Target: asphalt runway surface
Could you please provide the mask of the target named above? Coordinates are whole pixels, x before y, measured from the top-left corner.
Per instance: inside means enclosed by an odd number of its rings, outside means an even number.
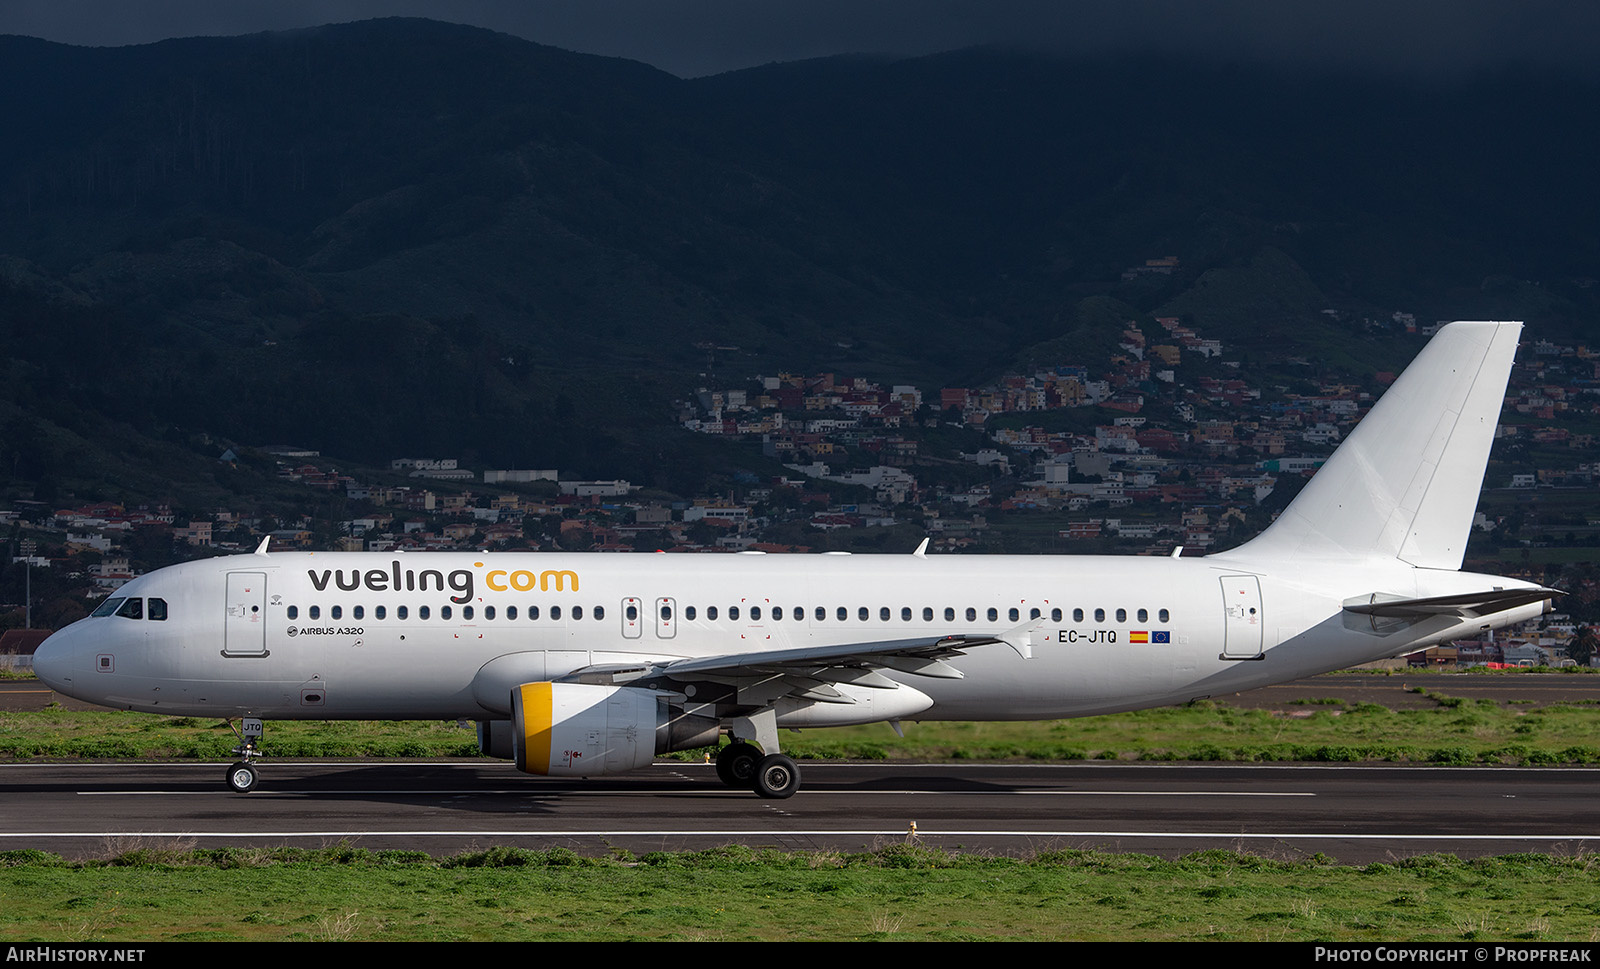
[[[732,843],[787,849],[859,850],[910,841],[932,847],[1020,855],[1065,847],[1175,856],[1213,847],[1288,859],[1323,853],[1342,863],[1361,864],[1435,852],[1467,857],[1522,852],[1579,854],[1600,848],[1600,769],[1442,768],[1402,765],[1353,766],[1074,764],[853,764],[802,762],[803,788],[794,798],[775,802],[720,786],[710,765],[664,762],[632,774],[581,780],[529,777],[504,762],[266,761],[255,793],[237,796],[223,788],[224,764],[0,764],[0,851],[34,847],[70,857],[103,857],[135,848],[351,844],[371,849],[420,849],[439,856],[494,846],[569,847],[580,852],[690,850]],[[1415,686],[1445,694],[1544,704],[1600,699],[1600,676],[1329,676],[1215,700],[1236,705],[1295,710],[1295,699],[1332,698],[1404,708],[1432,703]],[[42,704],[37,683],[0,686],[0,706]]]
[[[581,852],[690,850],[732,843],[788,849],[860,850],[908,841],[934,847],[1018,855],[1063,847],[1174,856],[1211,847],[1287,859],[1322,853],[1344,863],[1358,864],[1430,853],[1476,856],[1519,852],[1588,853],[1600,847],[1600,770],[1568,769],[1083,764],[1047,765],[803,764],[804,788],[791,799],[776,801],[721,787],[709,765],[662,763],[632,774],[581,781],[528,777],[505,763],[266,762],[257,791],[241,796],[223,789],[223,764],[0,764],[0,849],[37,848],[72,857],[100,857],[137,848],[352,844],[370,849],[405,848],[443,855],[500,845],[542,848],[565,846]]]

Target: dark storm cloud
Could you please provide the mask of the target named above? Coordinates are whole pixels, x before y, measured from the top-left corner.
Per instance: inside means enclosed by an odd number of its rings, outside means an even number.
[[[9,0],[0,7],[0,31],[78,44],[106,46],[146,43],[170,37],[237,34],[388,16],[414,16],[477,25],[558,47],[643,61],[684,77],[763,64],[858,51],[908,55],[986,44],[1065,51],[1195,55],[1423,75],[1439,74],[1514,63],[1591,71],[1600,56],[1600,4],[1549,0],[1343,0],[1337,3],[1270,0],[810,0],[373,0],[141,0]]]

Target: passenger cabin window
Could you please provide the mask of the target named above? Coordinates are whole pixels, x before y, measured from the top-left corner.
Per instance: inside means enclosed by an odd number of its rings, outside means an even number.
[[[334,620],[342,619],[342,606],[338,605],[331,606],[330,614],[330,618]]]
[[[308,615],[311,620],[319,620],[321,613],[320,606],[316,605],[309,606]]]
[[[1169,621],[1169,611],[1165,608],[1159,609],[1158,615],[1159,621],[1165,623]]]
[[[604,606],[598,606],[593,607],[593,618],[598,621],[604,619],[605,613]]]
[[[298,605],[289,605],[286,612],[287,618],[291,620],[297,620],[299,614]]]

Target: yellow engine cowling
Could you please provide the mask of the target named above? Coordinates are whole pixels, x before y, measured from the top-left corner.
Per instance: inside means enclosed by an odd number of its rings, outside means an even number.
[[[624,772],[649,765],[657,754],[698,746],[716,744],[719,724],[712,718],[685,715],[672,709],[671,695],[638,688],[572,683],[532,682],[513,689],[512,758],[519,770],[533,774],[556,776],[589,776]]]

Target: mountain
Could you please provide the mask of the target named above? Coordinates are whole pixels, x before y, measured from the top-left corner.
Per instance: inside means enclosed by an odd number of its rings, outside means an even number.
[[[97,50],[0,37],[0,125],[13,149],[0,155],[0,492],[26,496],[42,477],[102,491],[205,472],[195,440],[291,441],[370,461],[416,452],[639,478],[675,448],[667,402],[690,391],[708,365],[731,375],[823,368],[921,382],[980,381],[1021,356],[1101,345],[1105,320],[1126,315],[1185,315],[1221,337],[1281,354],[1351,338],[1322,311],[1443,318],[1528,318],[1538,334],[1567,338],[1593,332],[1600,259],[1592,81],[1528,72],[1428,83],[1156,59],[1084,60],[984,48],[916,58],[838,57],[685,81],[635,63],[561,51],[479,29],[414,20],[384,20],[270,34]],[[1175,271],[1123,279],[1125,269],[1171,254]]]

